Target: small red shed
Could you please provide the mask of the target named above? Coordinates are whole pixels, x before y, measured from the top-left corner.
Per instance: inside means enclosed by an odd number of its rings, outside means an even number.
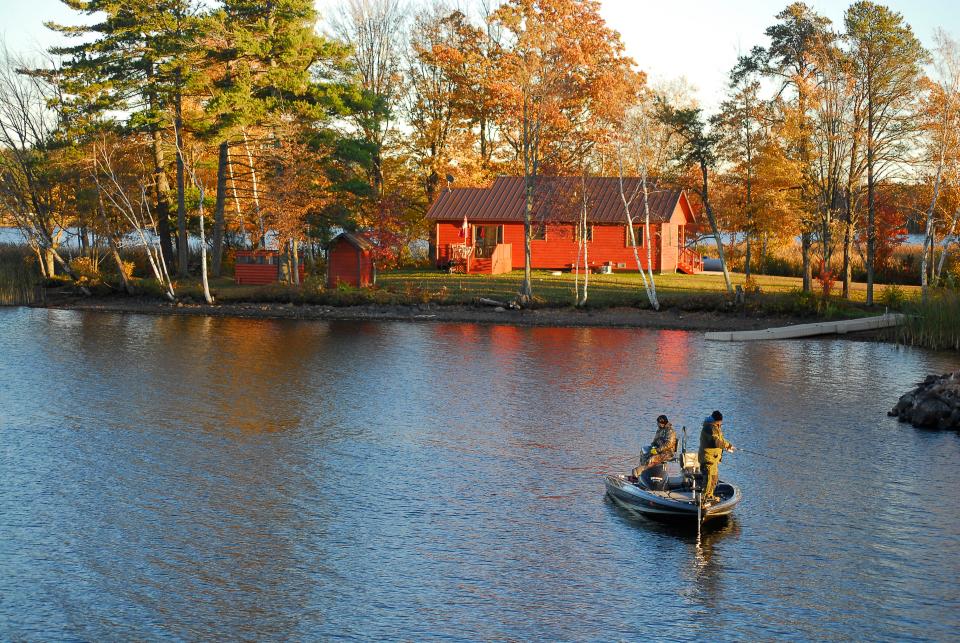
[[[257,249],[259,250],[236,250],[235,273],[235,283],[239,285],[264,285],[278,282],[280,275],[280,269],[281,257],[279,251],[273,250]],[[300,281],[302,284],[304,277],[304,266],[302,261],[299,266]]]
[[[328,271],[327,286],[333,288],[342,283],[357,287],[366,287],[375,283],[376,273],[373,254],[374,246],[369,240],[360,235],[356,235],[348,232],[343,232],[335,237],[328,246]]]

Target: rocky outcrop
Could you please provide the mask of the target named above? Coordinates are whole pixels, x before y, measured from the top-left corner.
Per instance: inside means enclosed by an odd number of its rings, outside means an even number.
[[[960,372],[938,376],[929,376],[914,390],[902,396],[888,415],[898,417],[900,421],[910,423],[917,427],[946,430],[960,430]]]

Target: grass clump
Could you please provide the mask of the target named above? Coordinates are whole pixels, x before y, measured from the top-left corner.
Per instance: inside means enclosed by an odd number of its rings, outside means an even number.
[[[9,244],[0,244],[0,305],[24,305],[38,303],[44,301],[44,293],[36,265],[36,260],[27,247]]]
[[[898,339],[905,344],[924,347],[936,350],[960,350],[960,293],[955,288],[931,292],[925,301],[921,299],[914,300],[905,307],[908,318],[906,323],[900,327]]]

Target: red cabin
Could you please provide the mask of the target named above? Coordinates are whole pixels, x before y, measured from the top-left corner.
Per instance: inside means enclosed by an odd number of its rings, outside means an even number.
[[[277,250],[269,250],[260,249],[256,250],[236,250],[235,273],[235,283],[239,285],[265,285],[279,282],[281,257]],[[304,278],[304,266],[301,262],[299,266],[300,284]]]
[[[577,260],[579,243],[578,232],[585,191],[587,206],[587,244],[589,266],[595,269],[636,271],[636,264],[618,177],[596,177],[583,180],[579,177],[539,177],[535,190],[532,217],[534,226],[531,244],[531,264],[534,269],[566,270],[572,268]],[[430,240],[433,257],[438,267],[460,265],[468,272],[497,274],[524,267],[524,220],[525,190],[523,177],[498,177],[490,188],[456,188],[442,192],[426,216],[433,223]],[[651,255],[654,271],[698,273],[703,268],[700,255],[686,247],[698,222],[683,190],[663,189],[649,183],[650,240],[644,236],[644,202],[641,178],[624,177],[623,190],[630,205],[638,254],[643,268],[647,268],[647,243],[652,242]]]
[[[375,283],[376,277],[375,264],[373,254],[374,246],[369,240],[359,235],[343,232],[333,239],[328,246],[328,270],[327,287],[334,288],[342,283],[357,287],[366,287]]]

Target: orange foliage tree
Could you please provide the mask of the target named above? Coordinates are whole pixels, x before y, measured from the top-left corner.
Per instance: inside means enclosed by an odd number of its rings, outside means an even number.
[[[538,177],[544,172],[558,174],[577,171],[610,121],[603,116],[616,106],[622,107],[623,86],[640,87],[644,77],[632,70],[633,61],[626,56],[618,33],[608,27],[599,13],[599,3],[594,0],[508,0],[491,15],[491,20],[505,35],[504,48],[491,85],[500,102],[499,124],[506,140],[515,153],[515,162],[522,170],[525,180],[524,235],[524,277],[519,298],[523,304],[532,299],[531,264],[532,214]]]

